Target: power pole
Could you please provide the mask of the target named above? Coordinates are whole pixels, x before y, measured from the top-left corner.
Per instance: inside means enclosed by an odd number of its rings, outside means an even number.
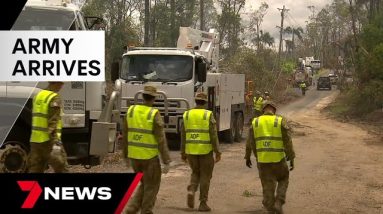
[[[280,34],[279,48],[278,55],[278,64],[279,66],[280,58],[280,57],[282,45],[283,39],[282,41],[283,32],[284,16],[285,12],[290,10],[286,8],[285,9],[285,4],[282,9],[278,8],[279,11],[281,11],[281,19]]]

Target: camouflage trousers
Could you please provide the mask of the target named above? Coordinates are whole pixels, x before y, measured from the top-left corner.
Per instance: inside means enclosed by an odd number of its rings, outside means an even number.
[[[288,190],[289,176],[289,170],[286,162],[284,158],[281,162],[275,163],[258,163],[257,165],[259,173],[259,176],[261,180],[263,191],[263,200],[262,202],[265,208],[270,211],[274,209],[274,203],[278,200],[283,204],[285,203],[287,188]],[[275,194],[276,191],[276,196]]]
[[[157,195],[159,191],[161,180],[161,167],[160,162],[158,157],[154,157],[156,158],[145,160],[131,159],[131,163],[134,171],[143,173],[143,177],[140,184],[137,188],[135,193],[129,201],[128,206],[126,212],[128,214],[136,214],[141,208],[141,214],[153,214],[152,210],[155,204]]]
[[[191,177],[190,184],[187,188],[188,191],[195,192],[198,190],[198,186],[199,186],[200,192],[200,197],[199,199],[202,203],[202,201],[206,202],[208,199],[208,194],[214,166],[214,161],[213,154],[211,151],[211,153],[204,155],[188,155],[188,161],[192,171]]]
[[[55,145],[53,142],[35,143],[30,142],[30,151],[27,163],[28,165],[28,169],[30,173],[43,173],[48,166],[49,165],[52,167],[55,173],[65,173],[69,171],[68,169],[67,156],[64,147],[61,145]],[[59,150],[53,150],[53,145],[61,147]]]

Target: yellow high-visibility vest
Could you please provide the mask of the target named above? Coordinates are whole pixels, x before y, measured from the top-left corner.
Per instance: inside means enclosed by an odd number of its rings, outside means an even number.
[[[193,155],[202,155],[210,153],[212,150],[212,145],[210,139],[210,134],[209,129],[210,123],[210,119],[212,112],[208,110],[202,109],[191,109],[191,110],[184,112],[183,116],[184,126],[186,134],[186,140],[185,153]]]
[[[258,163],[273,163],[280,162],[285,156],[284,146],[282,138],[282,133],[281,129],[282,117],[274,115],[263,115],[257,118],[252,121],[252,125],[253,129],[256,146],[257,158]]]
[[[49,114],[48,116],[50,106],[49,105],[52,99],[59,95],[58,94],[54,92],[47,90],[42,90],[35,96],[33,100],[32,117],[32,130],[31,135],[30,142],[39,143],[48,142],[50,139],[48,125],[48,120]],[[61,118],[58,122],[57,128],[56,132],[60,131],[59,139],[60,138],[61,140]]]
[[[253,100],[253,108],[256,110],[261,111],[263,106],[263,98],[261,97],[254,97]]]
[[[132,105],[128,110],[126,115],[126,119],[128,124],[128,133],[127,137],[128,145],[128,157],[134,159],[139,159],[146,160],[151,159],[157,156],[159,152],[158,149],[158,143],[154,135],[153,128],[154,122],[154,118],[158,110],[154,108],[142,105]]]

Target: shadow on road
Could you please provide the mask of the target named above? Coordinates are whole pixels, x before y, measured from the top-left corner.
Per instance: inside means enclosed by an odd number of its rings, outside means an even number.
[[[266,211],[262,209],[257,209],[259,210],[249,211],[237,211],[234,213],[243,213],[244,214],[248,213],[251,214],[249,213],[254,214],[263,214],[268,213]]]
[[[182,207],[183,208],[179,207],[165,207],[171,209],[171,210],[180,211],[192,213],[190,212],[196,212],[197,210],[198,209],[194,209]]]

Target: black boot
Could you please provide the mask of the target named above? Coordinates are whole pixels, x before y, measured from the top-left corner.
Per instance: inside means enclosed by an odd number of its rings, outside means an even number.
[[[211,209],[207,204],[205,201],[201,201],[200,204],[198,211],[204,212],[208,212],[212,210]]]

